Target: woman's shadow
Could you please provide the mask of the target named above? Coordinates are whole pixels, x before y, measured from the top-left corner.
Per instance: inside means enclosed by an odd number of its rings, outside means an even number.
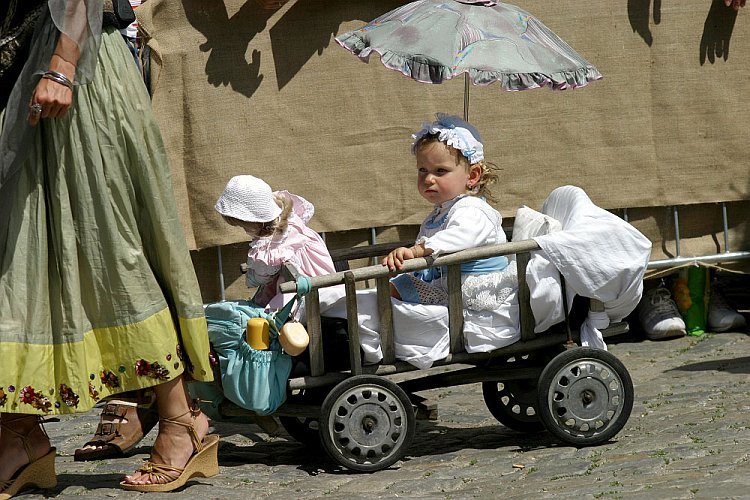
[[[712,65],[717,58],[726,61],[729,55],[730,42],[738,12],[732,8],[725,5],[723,0],[713,0],[706,19],[704,23],[704,30],[700,41],[699,60],[701,65],[705,64],[706,58]]]
[[[261,435],[253,432],[253,426],[244,426],[235,424],[217,423],[216,432],[224,436],[241,435],[250,441],[247,446],[235,444],[225,439],[220,443],[219,456],[220,465],[224,467],[235,467],[258,462],[267,466],[292,465],[312,476],[323,473],[332,474],[347,474],[354,473],[338,464],[326,454],[322,446],[305,445],[296,441],[285,432],[272,439],[263,439]],[[482,450],[510,448],[507,452],[512,453],[554,446],[555,442],[550,435],[544,432],[526,434],[512,430],[500,424],[480,427],[446,427],[437,422],[417,420],[414,440],[404,451],[404,461],[427,456],[443,455],[471,449]],[[398,464],[389,468],[398,468]]]
[[[255,36],[265,29],[268,19],[273,12],[261,8],[253,0],[247,1],[230,19],[224,2],[219,2],[200,0],[182,0],[182,5],[188,22],[205,37],[206,41],[199,46],[200,51],[209,53],[205,71],[208,83],[216,87],[229,85],[233,90],[247,97],[251,97],[257,90],[264,77],[260,72],[260,60],[261,54],[259,50],[253,50],[251,60],[247,61],[245,54]]]
[[[725,5],[723,0],[712,0],[704,25],[699,47],[699,59],[700,65],[704,65],[707,59],[712,64],[718,59],[728,60],[730,43],[736,18],[738,13],[732,8]],[[638,34],[648,46],[652,46],[654,39],[650,26],[650,13],[652,5],[652,0],[628,0],[627,5],[628,18],[633,32]],[[653,21],[656,26],[661,23],[661,0],[653,0]]]
[[[260,72],[261,50],[253,48],[250,62],[246,58],[246,53],[258,34],[266,30],[269,20],[277,11],[263,9],[253,0],[246,1],[230,18],[224,1],[182,0],[182,6],[189,23],[207,39],[199,47],[200,51],[209,53],[205,71],[208,83],[214,86],[229,86],[235,91],[249,98],[257,91],[264,77]],[[325,2],[297,1],[288,8],[269,30],[279,91],[291,81],[315,54],[319,55],[330,45],[332,37],[338,33],[341,24],[346,21],[359,20],[366,22],[401,4],[400,0],[352,2],[348,0],[326,0]],[[342,57],[346,56],[342,49]]]

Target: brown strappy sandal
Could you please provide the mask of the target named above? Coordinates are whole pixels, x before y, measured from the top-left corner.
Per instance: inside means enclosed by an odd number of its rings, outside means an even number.
[[[158,413],[155,407],[153,392],[148,392],[134,401],[116,400],[108,402],[104,407],[100,416],[100,420],[93,438],[74,452],[74,461],[86,461],[122,457],[130,451],[151,431],[158,421]],[[107,422],[103,420],[108,416],[120,420],[116,422]],[[87,445],[97,447],[87,449]]]
[[[19,469],[12,478],[6,481],[0,480],[0,500],[5,500],[12,497],[22,490],[34,488],[48,489],[53,488],[57,485],[57,479],[55,471],[55,464],[56,448],[52,447],[46,454],[40,457],[36,457],[28,437],[37,427],[32,427],[25,435],[7,426],[8,422],[6,417],[0,420],[1,432],[8,432],[13,434],[22,441],[26,453],[29,459],[29,463]],[[41,427],[46,437],[46,431]],[[40,418],[38,423],[44,422]],[[27,418],[26,415],[18,418]],[[17,420],[13,418],[10,422]]]
[[[179,425],[188,429],[194,448],[194,452],[188,460],[184,468],[155,463],[149,460],[136,471],[150,474],[152,479],[161,482],[146,484],[131,484],[124,481],[119,483],[124,490],[144,492],[167,492],[172,491],[182,486],[190,479],[194,477],[210,477],[219,474],[218,458],[217,454],[218,448],[219,436],[208,434],[201,441],[194,428],[195,420],[201,412],[196,406],[176,417],[160,419],[160,425],[167,424]],[[189,424],[176,420],[188,414],[193,418]]]

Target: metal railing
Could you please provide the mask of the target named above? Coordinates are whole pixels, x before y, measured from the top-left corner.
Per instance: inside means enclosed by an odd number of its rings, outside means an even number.
[[[685,257],[681,255],[681,243],[679,217],[679,206],[671,206],[672,210],[675,236],[675,257],[667,259],[656,260],[649,262],[647,269],[662,270],[694,263],[715,264],[731,262],[736,262],[750,259],[750,251],[731,251],[729,243],[729,228],[726,202],[721,202],[724,248],[724,252],[709,255]],[[627,221],[627,212],[625,208],[623,218]]]

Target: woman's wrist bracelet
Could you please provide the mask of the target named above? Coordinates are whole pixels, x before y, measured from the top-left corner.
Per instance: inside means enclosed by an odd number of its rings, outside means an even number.
[[[52,70],[47,70],[42,76],[42,78],[48,79],[55,82],[65,86],[72,90],[73,86],[73,82],[69,79],[63,74]]]

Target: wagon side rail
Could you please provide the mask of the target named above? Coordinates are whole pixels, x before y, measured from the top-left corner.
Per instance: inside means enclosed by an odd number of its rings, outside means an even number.
[[[516,255],[519,282],[518,295],[521,337],[525,349],[534,347],[528,343],[538,339],[534,331],[535,323],[529,302],[529,289],[525,278],[527,265],[532,251],[539,250],[539,246],[533,239],[469,249],[437,257],[426,257],[407,260],[399,272],[392,272],[382,265],[375,265],[308,278],[310,291],[304,297],[308,333],[310,337],[310,377],[323,377],[318,383],[327,383],[322,379],[341,378],[344,374],[326,374],[325,370],[318,289],[342,284],[345,286],[349,337],[351,374],[356,375],[364,373],[360,351],[358,315],[356,297],[356,283],[375,279],[380,320],[380,339],[383,359],[376,370],[378,374],[394,373],[414,369],[410,364],[395,361],[395,348],[392,306],[390,296],[389,279],[397,274],[422,270],[435,267],[447,267],[450,352],[449,356],[438,364],[445,364],[490,357],[491,353],[470,354],[465,352],[463,333],[463,305],[461,295],[461,282],[460,263],[491,257]],[[297,281],[288,281],[281,284],[280,288],[283,293],[297,293]],[[300,382],[308,387],[311,381]]]

